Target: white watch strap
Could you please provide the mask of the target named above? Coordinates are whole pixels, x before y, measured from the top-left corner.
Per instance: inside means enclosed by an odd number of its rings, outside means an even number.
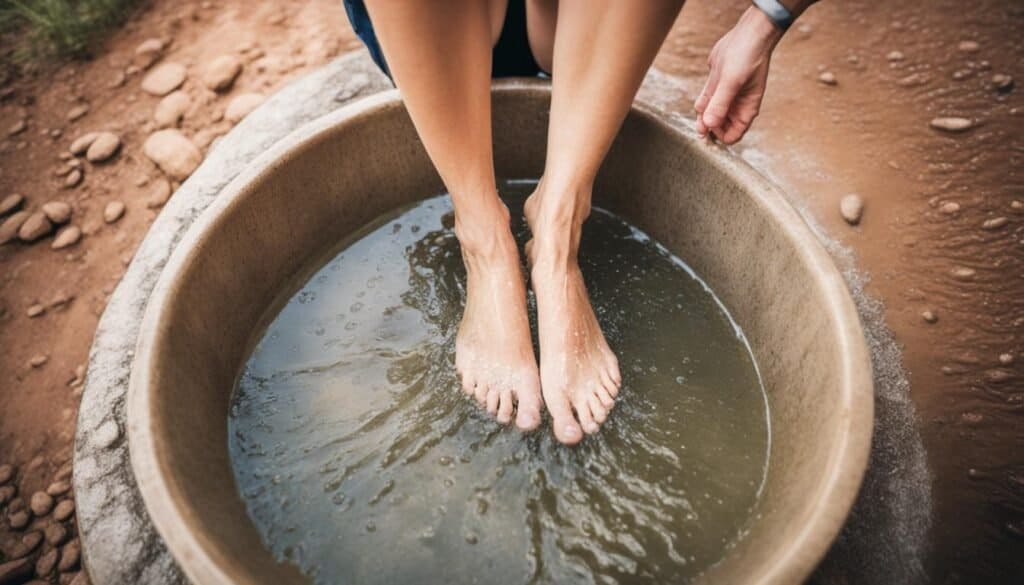
[[[753,0],[753,4],[759,8],[763,12],[783,31],[787,30],[793,22],[794,18],[791,12],[777,0]]]

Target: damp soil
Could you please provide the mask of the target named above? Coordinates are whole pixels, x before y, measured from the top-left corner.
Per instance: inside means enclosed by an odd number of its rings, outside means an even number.
[[[286,303],[257,345],[239,381],[230,416],[230,452],[239,489],[267,546],[321,582],[616,582],[639,578],[671,583],[691,578],[722,557],[724,550],[741,536],[756,501],[767,467],[769,433],[766,403],[754,361],[743,336],[712,292],[681,260],[637,229],[604,210],[596,210],[585,226],[580,256],[598,317],[623,367],[623,387],[616,409],[601,431],[573,449],[556,443],[547,424],[528,435],[497,423],[461,392],[454,370],[454,340],[464,300],[464,275],[448,197],[435,197],[386,215],[357,234]],[[532,185],[521,181],[502,188],[516,218]],[[520,219],[515,229],[521,244],[528,236]]]

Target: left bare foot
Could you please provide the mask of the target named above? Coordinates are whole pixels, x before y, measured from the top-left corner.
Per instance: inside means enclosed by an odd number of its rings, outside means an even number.
[[[531,284],[537,299],[540,346],[540,376],[542,393],[548,410],[552,415],[555,436],[561,443],[574,444],[581,440],[584,432],[589,434],[597,432],[613,407],[621,382],[617,358],[608,345],[593,311],[576,258],[580,231],[586,213],[577,213],[564,222],[544,217],[541,201],[543,197],[540,189],[528,200],[525,208],[527,220],[535,236],[528,246],[527,252],[531,267]]]

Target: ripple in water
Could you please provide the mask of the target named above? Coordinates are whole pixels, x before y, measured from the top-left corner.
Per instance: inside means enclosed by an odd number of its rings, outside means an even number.
[[[712,292],[678,259],[633,226],[606,212],[596,209],[584,229],[580,261],[602,326],[620,360],[624,380],[619,403],[600,433],[571,449],[554,442],[548,424],[528,435],[496,423],[461,391],[454,373],[454,339],[464,299],[464,278],[449,199],[440,196],[391,213],[354,236],[282,309],[254,351],[238,383],[230,415],[229,446],[236,479],[251,516],[270,549],[321,583],[487,583],[685,581],[717,561],[744,530],[766,471],[769,435],[765,399],[749,349]],[[517,219],[530,183],[509,183],[502,190]],[[521,222],[515,226],[520,241],[529,236]]]

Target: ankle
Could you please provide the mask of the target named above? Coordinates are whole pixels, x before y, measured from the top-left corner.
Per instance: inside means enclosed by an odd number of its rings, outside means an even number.
[[[511,233],[509,212],[501,202],[497,200],[496,205],[483,207],[471,213],[457,214],[454,229],[463,253],[469,261],[486,261],[507,256],[510,250],[515,252],[515,242]]]
[[[583,223],[591,212],[591,187],[573,182],[561,181],[544,177],[527,203],[525,211],[528,224],[535,237],[547,234],[578,234]]]
[[[531,277],[542,280],[561,275],[565,275],[578,268],[577,260],[578,246],[578,238],[562,237],[558,238],[542,239],[534,238],[530,251],[530,269]]]

